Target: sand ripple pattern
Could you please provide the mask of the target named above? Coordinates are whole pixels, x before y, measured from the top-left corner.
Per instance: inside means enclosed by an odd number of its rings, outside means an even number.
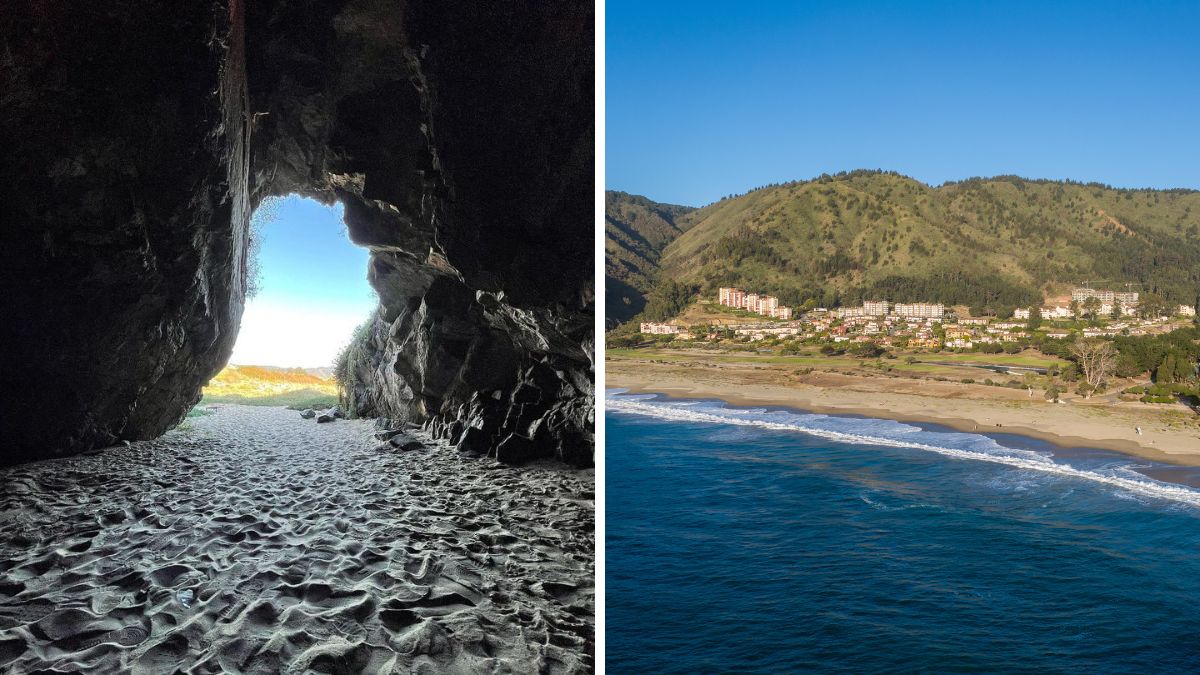
[[[404,453],[376,452],[369,421],[347,421],[318,425],[284,409],[222,406],[215,415],[191,420],[192,429],[92,455],[0,469],[0,672],[113,672],[276,673],[589,672],[594,664],[594,473],[547,466],[514,468],[483,460],[466,460],[444,447]]]

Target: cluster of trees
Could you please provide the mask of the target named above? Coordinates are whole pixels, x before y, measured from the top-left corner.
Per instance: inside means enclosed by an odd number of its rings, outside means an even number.
[[[769,268],[794,276],[803,275],[804,271],[796,259],[781,253],[782,248],[778,243],[781,238],[778,230],[769,230],[759,232],[743,227],[731,236],[723,237],[707,248],[701,257],[700,264],[706,266],[717,262],[725,269],[739,266],[746,262],[758,262]]]
[[[971,305],[973,314],[995,314],[1004,309],[1010,317],[1014,308],[1040,303],[1042,299],[1041,294],[1036,290],[1015,284],[995,275],[977,274],[962,270],[951,270],[936,273],[927,277],[917,277],[892,275],[847,294],[852,303],[863,299],[884,297],[894,302],[926,301],[934,298],[949,305]]]
[[[1139,305],[1144,304],[1147,298],[1169,304],[1186,304],[1195,300],[1196,289],[1200,284],[1200,240],[1165,235],[1139,226],[1123,215],[1123,223],[1138,228],[1139,236],[1086,240],[1075,242],[1092,261],[1090,273],[1097,276],[1115,279],[1130,279],[1138,282],[1143,290]]]
[[[1195,326],[1176,330],[1163,335],[1122,336],[1114,338],[1113,343],[1120,356],[1114,367],[1114,374],[1120,377],[1132,377],[1148,373],[1155,374],[1169,359],[1187,364],[1192,369],[1190,377],[1194,377],[1195,373],[1194,365],[1200,358],[1200,330]],[[1166,372],[1181,372],[1180,366],[1172,365]]]
[[[659,283],[653,288],[647,299],[642,315],[648,321],[660,321],[668,319],[677,315],[685,309],[698,290],[695,286],[681,283],[670,280],[666,280]]]
[[[1046,340],[1038,345],[1038,349],[1044,353],[1072,360],[1085,381],[1087,393],[1096,389],[1110,377],[1129,378],[1150,375],[1156,383],[1167,385],[1180,384],[1192,386],[1197,383],[1197,369],[1200,362],[1200,327],[1181,328],[1163,335],[1123,336],[1110,340],[1096,338],[1081,338],[1074,340]]]

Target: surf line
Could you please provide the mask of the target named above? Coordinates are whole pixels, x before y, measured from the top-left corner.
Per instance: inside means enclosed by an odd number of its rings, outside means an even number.
[[[607,410],[652,417],[673,421],[719,424],[727,424],[801,433],[846,443],[922,450],[957,459],[981,461],[1099,483],[1147,496],[1200,507],[1200,491],[1148,479],[1144,480],[1104,474],[1079,469],[1044,458],[1021,457],[1004,454],[993,454],[926,444],[805,427],[797,424],[747,419],[617,398],[611,398],[606,401]]]

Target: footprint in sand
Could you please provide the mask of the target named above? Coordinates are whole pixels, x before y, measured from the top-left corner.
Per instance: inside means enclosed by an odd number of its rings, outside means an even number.
[[[24,653],[27,648],[27,644],[25,640],[19,636],[8,639],[0,639],[0,668],[5,667]]]
[[[12,607],[0,609],[0,615],[14,620],[19,624],[27,624],[39,621],[52,613],[56,607],[51,603],[40,600],[31,600]]]
[[[552,672],[587,673],[594,666],[593,513],[563,496],[590,493],[592,474],[471,464],[467,476],[457,454],[427,442],[427,453],[371,454],[370,421],[346,420],[316,436],[284,409],[229,407],[195,422],[204,439],[178,432],[123,450],[72,460],[79,477],[68,479],[55,462],[0,470],[0,673],[84,669],[89,672],[167,673],[172,672],[522,672],[541,663]],[[6,520],[2,514],[36,502],[38,523]],[[82,478],[103,473],[110,477],[102,490]]]
[[[123,647],[134,647],[145,641],[149,636],[149,632],[141,627],[131,626],[115,630],[107,631],[78,642],[77,646],[70,651],[84,651],[106,643],[116,644]]]

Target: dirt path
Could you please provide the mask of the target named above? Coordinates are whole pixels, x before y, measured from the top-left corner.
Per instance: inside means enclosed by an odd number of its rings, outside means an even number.
[[[343,421],[318,425],[284,409],[222,406],[214,415],[189,420],[189,429],[93,455],[0,469],[0,672],[20,672],[51,667],[63,671],[204,672],[582,672],[592,668],[594,645],[594,474],[551,467],[511,468],[485,460],[467,460],[438,447],[404,453],[376,451],[369,421]]]

